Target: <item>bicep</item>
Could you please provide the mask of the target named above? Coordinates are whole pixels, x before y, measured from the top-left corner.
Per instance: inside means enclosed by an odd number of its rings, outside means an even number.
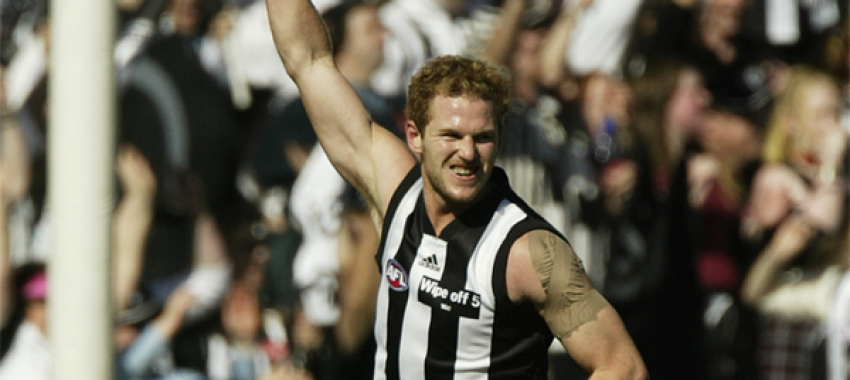
[[[344,179],[360,191],[373,207],[377,207],[383,214],[397,185],[415,163],[414,158],[402,141],[386,129],[372,122],[366,109],[349,83],[334,67],[332,62],[321,62],[313,65],[299,74],[297,82],[304,104],[317,135],[331,162]]]
[[[508,266],[508,291],[514,301],[529,301],[535,304],[552,332],[561,342],[578,364],[595,373],[616,374],[623,378],[640,378],[644,370],[642,360],[615,310],[592,285],[585,274],[580,260],[566,241],[551,232],[541,230],[528,233],[517,241],[512,248]]]
[[[644,371],[643,362],[616,311],[592,285],[585,274],[581,262],[567,242],[549,231],[532,231],[518,240],[512,249],[508,264],[508,291],[513,301],[526,300],[535,304],[552,332],[561,342],[576,362],[594,373],[611,374],[624,378],[640,378]]]

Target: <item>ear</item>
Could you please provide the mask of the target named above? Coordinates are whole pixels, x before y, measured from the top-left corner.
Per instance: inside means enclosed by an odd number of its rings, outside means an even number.
[[[409,148],[414,154],[418,159],[422,152],[422,136],[420,130],[412,120],[407,120],[405,127],[405,133],[407,141]]]

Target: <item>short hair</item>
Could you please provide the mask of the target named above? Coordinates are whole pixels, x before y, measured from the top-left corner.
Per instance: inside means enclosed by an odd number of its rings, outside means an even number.
[[[492,104],[495,126],[500,132],[511,100],[511,80],[507,71],[488,62],[454,55],[443,55],[435,58],[426,63],[412,78],[408,88],[408,98],[405,111],[408,119],[413,121],[421,131],[431,120],[431,105],[436,96],[459,97],[469,97],[486,101]]]

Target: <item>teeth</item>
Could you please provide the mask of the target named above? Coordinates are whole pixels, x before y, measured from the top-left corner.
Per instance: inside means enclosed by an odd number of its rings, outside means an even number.
[[[459,175],[463,176],[467,176],[472,174],[474,170],[467,168],[454,167],[453,169],[452,167],[453,172]]]

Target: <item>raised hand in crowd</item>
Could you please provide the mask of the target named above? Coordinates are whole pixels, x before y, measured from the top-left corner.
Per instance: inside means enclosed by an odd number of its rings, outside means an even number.
[[[289,365],[281,365],[273,368],[266,374],[258,380],[311,380],[314,378],[306,370]]]
[[[116,163],[116,172],[123,191],[123,195],[116,209],[113,221],[113,260],[114,270],[113,283],[116,300],[116,306],[120,311],[127,305],[129,298],[136,289],[140,274],[144,251],[145,242],[152,222],[154,210],[154,201],[157,186],[155,177],[148,161],[137,148],[131,145],[124,145],[119,148]]]
[[[152,323],[159,328],[163,335],[169,338],[173,337],[180,329],[183,325],[187,314],[189,310],[196,302],[196,296],[185,286],[180,286],[171,293],[168,297],[161,313]]]
[[[634,161],[628,160],[615,161],[606,166],[599,176],[599,187],[600,191],[603,195],[606,211],[611,215],[619,215],[622,211],[627,201],[631,198],[638,176],[638,170],[637,165]]]

